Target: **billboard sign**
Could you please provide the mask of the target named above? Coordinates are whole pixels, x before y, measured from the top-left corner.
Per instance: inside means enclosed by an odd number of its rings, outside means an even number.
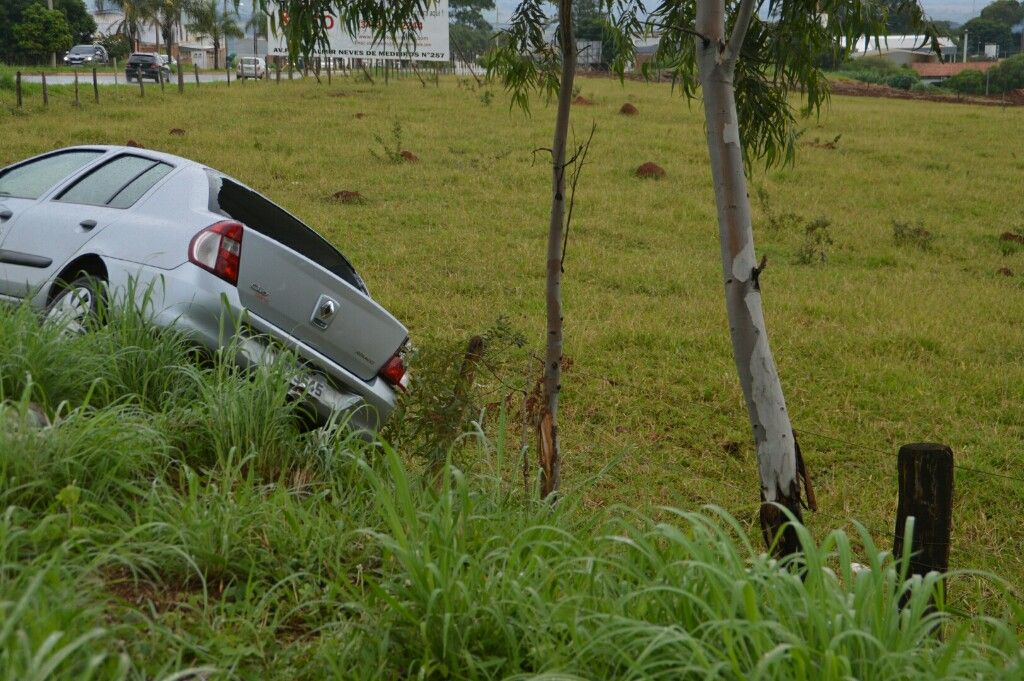
[[[434,61],[445,61],[450,58],[449,45],[449,31],[448,0],[435,0],[425,14],[415,22],[415,42],[399,44],[388,38],[375,41],[373,26],[360,19],[358,33],[350,35],[345,25],[333,16],[325,15],[324,20],[331,48],[326,51],[316,48],[313,53],[313,57]],[[268,55],[287,57],[288,51],[285,37],[272,26],[268,19]]]

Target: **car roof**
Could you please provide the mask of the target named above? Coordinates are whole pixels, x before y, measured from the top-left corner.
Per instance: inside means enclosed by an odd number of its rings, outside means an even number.
[[[189,159],[171,154],[135,146],[115,145],[77,145],[53,150],[47,154],[58,152],[81,150],[101,151],[109,155],[116,153],[127,153],[168,163],[179,167],[190,166],[205,168],[204,165]]]

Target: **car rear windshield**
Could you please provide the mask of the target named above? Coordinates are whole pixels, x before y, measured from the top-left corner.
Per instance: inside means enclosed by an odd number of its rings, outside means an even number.
[[[155,56],[151,55],[133,55],[129,57],[128,64],[145,63],[154,63],[158,60]]]
[[[103,152],[98,150],[82,149],[55,153],[14,167],[0,173],[0,198],[7,197],[34,199],[38,198],[65,177],[100,156]]]
[[[344,256],[325,239],[286,211],[255,192],[216,172],[208,171],[210,182],[209,210],[241,222],[246,226],[290,248],[323,267],[364,293],[368,292],[362,280]]]
[[[75,45],[70,51],[71,54],[92,54],[96,48],[91,45]]]
[[[121,155],[90,172],[57,197],[60,202],[104,206],[119,208],[128,208],[173,168],[168,164],[135,155]]]

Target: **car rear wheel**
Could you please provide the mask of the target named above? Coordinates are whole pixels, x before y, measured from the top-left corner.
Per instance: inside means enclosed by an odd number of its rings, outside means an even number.
[[[92,326],[99,323],[105,294],[104,282],[98,278],[82,273],[70,283],[64,284],[47,306],[45,317],[46,322],[60,325],[66,335],[82,335]]]

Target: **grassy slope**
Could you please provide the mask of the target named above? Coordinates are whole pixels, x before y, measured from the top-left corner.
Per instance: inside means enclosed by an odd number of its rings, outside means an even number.
[[[854,517],[864,520],[884,547],[895,510],[894,453],[900,442],[935,439],[951,444],[962,464],[1018,476],[1022,469],[1024,374],[1021,345],[1024,254],[1001,255],[997,236],[1003,230],[1024,230],[1019,198],[1024,151],[1013,144],[1024,110],[838,98],[819,125],[811,124],[803,139],[843,137],[835,151],[803,146],[796,167],[759,175],[777,210],[830,219],[836,243],[827,266],[793,265],[801,235],[790,230],[767,231],[758,221],[759,248],[770,257],[763,284],[773,343],[796,427],[868,445],[874,452],[807,435],[802,439],[823,512],[807,521],[818,532]],[[200,159],[259,188],[329,235],[360,268],[376,297],[410,326],[414,337],[457,338],[478,331],[503,313],[540,344],[547,167],[531,150],[548,145],[551,111],[537,102],[532,119],[510,111],[500,92],[490,107],[451,80],[424,90],[414,78],[376,87],[348,82],[205,86],[181,98],[148,88],[145,103],[126,90],[76,112],[60,94],[51,109],[12,115],[13,93],[2,91],[0,164],[67,143],[138,141],[147,146]],[[597,104],[575,109],[574,120],[581,135],[593,119],[599,127],[580,188],[566,267],[567,353],[574,363],[565,376],[564,477],[570,493],[613,460],[618,464],[583,492],[588,506],[624,502],[635,508],[716,502],[752,520],[756,473],[724,322],[713,206],[700,116],[662,86],[584,79],[582,92]],[[1017,549],[1024,494],[1018,482],[958,471],[952,565],[989,569],[1021,584],[1024,565]],[[402,123],[405,147],[422,158],[419,164],[389,165],[370,156],[374,133],[387,135],[396,116]],[[931,252],[893,246],[892,220],[919,221],[937,236]],[[663,165],[669,177],[660,183],[635,180],[631,170],[649,159]],[[338,206],[324,198],[339,189],[359,190],[368,200],[360,206]],[[627,99],[641,110],[634,119],[615,113]],[[187,129],[184,138],[167,135],[172,127]],[[1011,278],[995,273],[1004,265],[1016,271]]]

